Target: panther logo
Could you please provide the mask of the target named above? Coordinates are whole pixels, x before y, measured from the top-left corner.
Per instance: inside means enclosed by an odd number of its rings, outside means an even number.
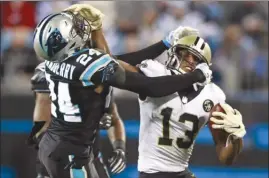
[[[67,43],[58,29],[56,28],[49,36],[46,44],[44,45],[48,47],[48,48],[47,52],[49,57],[53,57],[54,55],[55,54],[65,47],[67,44]]]

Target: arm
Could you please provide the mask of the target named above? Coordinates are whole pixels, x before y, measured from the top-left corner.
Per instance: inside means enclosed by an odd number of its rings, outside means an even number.
[[[43,127],[36,133],[36,136],[37,138],[40,134],[46,130],[51,120],[51,101],[48,93],[36,93],[35,105],[33,117],[33,122],[34,120],[35,125],[38,125],[38,123],[44,123]]]
[[[164,41],[163,40],[150,46],[141,50],[134,52],[124,54],[120,55],[114,55],[114,57],[129,64],[134,66],[138,64],[147,59],[154,59],[156,58],[169,48],[166,46]],[[96,48],[100,49],[107,53],[111,55],[107,42],[104,36],[102,28],[92,32],[92,39],[95,44],[96,44]]]
[[[96,47],[99,49],[100,49],[109,54],[110,54],[110,51],[106,40],[104,36],[102,28],[97,30],[96,30],[92,32],[92,40],[96,43]]]
[[[215,143],[216,147],[217,154],[220,161],[222,163],[226,165],[231,165],[236,159],[242,150],[243,146],[243,136],[246,134],[245,127],[242,121],[242,117],[239,111],[235,110],[227,104],[221,104],[221,105],[224,110],[226,114],[225,114],[221,112],[213,112],[212,115],[214,117],[210,118],[210,120],[215,124],[212,124],[212,129],[224,129],[217,132],[211,132]],[[213,118],[216,117],[216,116],[222,118],[220,119]]]
[[[242,150],[243,146],[243,139],[233,139],[233,137],[230,137],[227,142],[227,146],[225,143],[221,142],[216,142],[216,150],[219,160],[222,164],[228,165],[232,165],[235,161],[237,157]],[[212,136],[215,137],[217,136]]]
[[[199,35],[198,31],[195,29],[189,27],[185,27],[179,26],[178,28],[172,31],[162,40],[144,49],[140,50],[139,51],[115,56],[116,58],[128,63],[134,66],[138,64],[147,59],[154,59],[156,58],[173,45],[175,40],[179,39],[185,36],[192,35]]]
[[[37,144],[36,143],[37,140],[47,128],[51,120],[51,101],[49,95],[49,90],[46,82],[44,70],[44,63],[40,63],[42,64],[38,65],[32,78],[31,77],[32,90],[34,91],[35,95],[35,105],[33,115],[33,120],[34,124],[33,126],[30,134],[27,141],[29,145]]]
[[[205,79],[204,75],[200,70],[196,70],[193,72],[181,75],[166,76],[156,77],[147,77],[141,74],[133,72],[126,71],[121,65],[114,63],[107,66],[103,79],[104,79],[104,83],[118,88],[128,90],[145,96],[154,97],[160,97],[168,95],[184,89],[192,85],[197,82],[204,81]]]
[[[160,97],[169,95],[184,89],[193,85],[194,83],[208,81],[211,77],[212,73],[207,64],[201,64],[197,65],[197,69],[192,72],[180,75],[176,75],[156,77],[147,77],[139,73],[131,72],[124,69],[117,61],[107,54],[103,54],[90,48],[92,55],[90,55],[94,58],[99,57],[93,62],[89,63],[83,71],[79,73],[78,77],[82,82],[84,86],[95,84],[93,85],[97,86],[104,84],[104,85],[108,85],[122,89],[128,90],[145,96],[154,97]]]
[[[112,128],[111,126],[108,130],[108,135],[109,139],[112,144],[114,149],[118,149],[119,148],[124,150],[125,152],[125,143],[126,139],[125,130],[123,122],[120,117],[118,113],[117,107],[114,101],[111,105],[110,113],[112,116]]]
[[[125,130],[124,125],[118,113],[116,104],[114,103],[116,102],[112,102],[110,105],[108,112],[108,114],[112,117],[106,117],[107,122],[108,120],[112,120],[112,125],[108,130],[108,136],[111,143],[113,147],[113,154],[111,158],[109,159],[109,163],[111,171],[113,174],[122,172],[126,166],[125,147],[126,138],[125,134]]]

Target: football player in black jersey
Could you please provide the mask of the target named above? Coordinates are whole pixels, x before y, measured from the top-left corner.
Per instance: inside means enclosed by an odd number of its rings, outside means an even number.
[[[31,80],[32,86],[32,90],[34,91],[36,100],[35,102],[34,117],[34,125],[27,141],[29,145],[33,145],[37,148],[38,143],[43,134],[47,127],[50,121],[50,104],[49,91],[45,77],[45,67],[44,62],[36,67],[34,75]],[[100,129],[108,129],[108,135],[115,151],[113,156],[111,157],[113,164],[111,168],[111,173],[118,173],[122,171],[125,167],[125,132],[123,123],[118,114],[116,104],[113,102],[109,102],[106,109],[105,113],[101,119],[100,124]],[[92,163],[89,163],[87,169],[86,167],[87,174],[89,178],[96,178],[100,177],[104,178],[109,177],[109,173],[102,159],[102,155],[99,149],[98,142],[99,138],[98,137],[93,148],[94,160]],[[44,168],[37,157],[36,164],[37,178],[43,178],[48,175]]]
[[[91,160],[92,147],[96,136],[100,119],[104,112],[106,100],[110,90],[111,86],[135,92],[146,96],[157,97],[165,96],[190,86],[195,83],[209,83],[211,76],[211,72],[207,66],[201,65],[193,72],[184,75],[176,76],[167,76],[150,78],[137,73],[127,71],[123,66],[109,55],[92,48],[85,47],[86,42],[90,40],[91,29],[90,22],[78,14],[63,12],[64,13],[53,14],[46,17],[40,22],[35,31],[34,40],[34,48],[37,55],[46,60],[45,64],[46,78],[49,84],[51,103],[51,109],[52,119],[48,128],[40,142],[38,154],[42,163],[46,168],[51,178],[72,177],[70,170],[80,169],[85,169],[85,167]]]

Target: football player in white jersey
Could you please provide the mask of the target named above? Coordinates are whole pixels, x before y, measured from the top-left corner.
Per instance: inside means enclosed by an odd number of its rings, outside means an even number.
[[[226,97],[224,93],[215,83],[210,83],[204,86],[196,84],[184,91],[180,91],[171,95],[157,98],[144,96],[139,96],[140,114],[141,121],[140,125],[139,142],[139,150],[138,169],[140,173],[140,178],[191,178],[195,177],[188,169],[189,160],[192,154],[195,139],[200,129],[204,127],[210,119],[213,122],[212,129],[224,129],[229,136],[223,141],[220,134],[212,133],[214,139],[219,160],[226,165],[232,164],[242,148],[242,139],[246,132],[240,112],[225,103]],[[169,58],[165,65],[153,60],[148,60],[144,61],[138,66],[140,71],[147,76],[152,77],[168,75],[178,75],[193,71],[198,64],[203,63],[211,64],[211,50],[208,44],[199,36],[192,35],[177,39],[169,51]],[[211,108],[219,102],[226,113],[213,112],[213,117],[209,118]],[[217,120],[214,116],[219,116],[224,120]]]

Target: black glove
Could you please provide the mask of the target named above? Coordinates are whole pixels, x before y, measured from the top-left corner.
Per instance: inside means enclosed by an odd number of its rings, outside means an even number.
[[[113,174],[117,174],[121,172],[125,169],[126,165],[126,162],[125,151],[124,151],[121,149],[117,149],[113,152],[113,156],[108,160],[110,167],[111,171]]]
[[[28,146],[32,146],[37,149],[38,149],[38,145],[41,139],[44,134],[45,133],[41,133],[37,138],[36,135],[41,129],[42,129],[46,122],[45,121],[42,121],[38,122],[34,122],[34,124],[32,128],[31,132],[26,141],[26,143]]]
[[[29,146],[33,147],[38,150],[39,146],[39,142],[40,142],[45,132],[42,132],[38,137],[34,136],[32,137],[28,137],[27,141],[26,139],[26,144]]]
[[[105,130],[109,129],[112,125],[112,116],[109,114],[105,113],[100,120],[99,125],[100,129],[104,129]]]

